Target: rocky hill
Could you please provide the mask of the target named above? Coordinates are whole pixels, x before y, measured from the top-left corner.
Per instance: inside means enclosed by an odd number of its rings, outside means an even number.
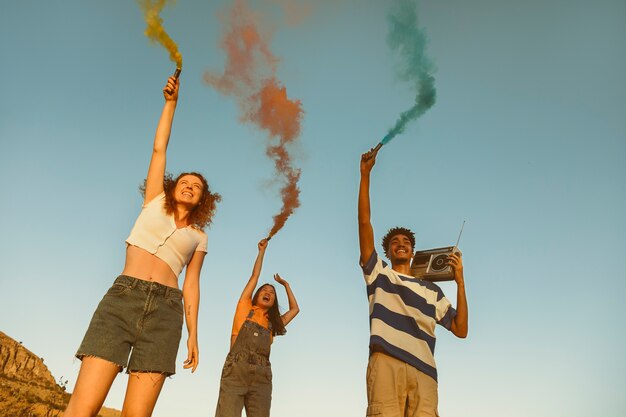
[[[70,394],[66,392],[65,387],[66,381],[57,383],[44,363],[42,359],[27,349],[20,343],[0,331],[0,417],[60,417],[70,398]],[[117,417],[121,416],[120,411],[103,408],[98,416],[105,417]]]

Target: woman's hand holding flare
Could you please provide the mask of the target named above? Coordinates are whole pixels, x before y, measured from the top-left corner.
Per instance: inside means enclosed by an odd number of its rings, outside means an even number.
[[[175,76],[170,76],[165,87],[163,89],[163,94],[166,101],[177,101],[178,97],[179,83],[179,79],[174,77]]]

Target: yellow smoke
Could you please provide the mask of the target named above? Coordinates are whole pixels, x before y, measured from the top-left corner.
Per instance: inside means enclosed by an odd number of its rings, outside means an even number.
[[[160,12],[167,3],[174,3],[176,0],[137,0],[137,1],[143,12],[146,23],[145,35],[152,41],[161,44],[169,53],[170,60],[176,63],[178,68],[182,68],[182,56],[178,50],[178,46],[170,37],[162,26],[162,19],[160,16]]]

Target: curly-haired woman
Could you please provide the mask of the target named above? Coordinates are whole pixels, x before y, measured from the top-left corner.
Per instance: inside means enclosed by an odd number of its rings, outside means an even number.
[[[269,284],[264,284],[252,295],[257,285],[268,240],[263,238],[258,244],[258,253],[251,276],[240,297],[233,322],[230,347],[222,372],[219,396],[215,417],[240,417],[244,406],[248,417],[269,417],[270,413],[272,386],[272,375],[269,358],[271,344],[274,336],[286,334],[285,326],[299,313],[299,307],[289,284],[276,273],[273,278],[285,288],[290,309],[281,316],[279,309],[274,286]]]
[[[82,361],[75,389],[63,417],[91,417],[97,415],[117,374],[125,367],[129,375],[122,415],[143,416],[151,415],[166,377],[175,373],[175,362],[180,341],[184,316],[188,332],[188,354],[183,367],[194,372],[199,362],[197,335],[200,272],[207,249],[207,237],[202,229],[210,224],[221,195],[210,192],[206,179],[198,173],[183,173],[175,179],[166,174],[166,153],[178,97],[179,79],[171,76],[163,90],[165,102],[157,128],[147,177],[142,190],[144,197],[143,207],[126,241],[126,257],[123,271],[98,305],[76,356]],[[178,288],[178,276],[186,266],[186,271],[182,291]]]

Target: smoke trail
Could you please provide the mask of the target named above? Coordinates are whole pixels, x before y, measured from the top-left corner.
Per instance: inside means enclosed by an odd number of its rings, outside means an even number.
[[[292,26],[296,26],[308,18],[313,12],[313,4],[305,0],[300,2],[293,0],[270,0],[271,2],[279,5],[283,11],[286,24]]]
[[[417,21],[416,3],[412,0],[398,0],[395,9],[388,15],[389,31],[387,40],[391,49],[400,55],[400,66],[397,70],[400,78],[411,83],[416,92],[415,102],[413,106],[402,113],[396,123],[388,132],[381,142],[385,144],[404,131],[407,123],[423,115],[428,109],[434,105],[436,98],[435,80],[433,75],[434,67],[431,61],[426,55],[426,37],[423,31],[418,28]]]
[[[236,0],[224,22],[226,29],[221,47],[227,52],[227,62],[223,75],[218,75],[208,72],[204,76],[205,82],[223,94],[235,96],[241,111],[241,121],[250,122],[269,133],[270,137],[267,146],[266,153],[274,162],[276,174],[282,180],[283,185],[280,191],[283,205],[279,213],[273,217],[274,223],[269,234],[269,238],[279,231],[296,208],[300,207],[299,196],[300,191],[297,185],[300,175],[300,170],[294,167],[287,146],[295,141],[300,132],[300,126],[303,110],[299,100],[289,100],[286,89],[276,78],[276,67],[279,61],[269,50],[270,33],[262,24],[260,18],[249,9],[245,0]]]
[[[173,41],[164,29],[162,25],[162,19],[160,16],[160,12],[167,3],[174,3],[176,0],[137,0],[137,2],[143,11],[145,20],[147,25],[144,34],[153,42],[161,44],[165,49],[169,51],[169,57],[171,61],[175,62],[178,68],[182,68],[182,56],[178,50],[177,44]]]

